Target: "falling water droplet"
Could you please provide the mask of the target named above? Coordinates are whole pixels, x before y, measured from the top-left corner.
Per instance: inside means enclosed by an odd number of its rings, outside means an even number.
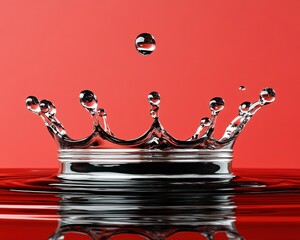
[[[29,110],[34,113],[39,114],[41,111],[39,104],[40,104],[38,99],[34,96],[31,96],[27,97],[26,101],[26,105]]]
[[[211,111],[215,114],[223,110],[225,103],[223,99],[219,97],[216,97],[212,99],[211,100],[209,104]]]
[[[275,101],[276,95],[275,91],[271,88],[267,88],[263,89],[260,93],[260,101],[265,105],[270,103],[274,101]]]
[[[92,92],[88,90],[85,90],[81,92],[79,98],[80,96],[80,101],[83,107],[87,109],[91,114],[95,114],[97,111],[98,101],[96,95]]]
[[[156,42],[154,38],[151,34],[147,33],[143,33],[139,35],[138,35],[136,39],[135,44],[137,51],[143,55],[149,55],[155,50],[156,46]]]
[[[243,91],[246,90],[246,87],[242,85],[239,87],[239,90]]]
[[[160,97],[159,93],[154,91],[155,92],[151,92],[148,96],[148,100],[151,105],[155,106],[159,106],[160,102]]]
[[[240,114],[247,113],[247,112],[249,109],[251,105],[251,103],[249,102],[244,102],[240,105],[239,110]]]

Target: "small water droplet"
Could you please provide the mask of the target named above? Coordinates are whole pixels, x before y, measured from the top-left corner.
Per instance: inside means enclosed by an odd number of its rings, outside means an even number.
[[[160,97],[159,93],[154,91],[155,92],[151,92],[148,96],[148,100],[151,105],[155,106],[159,106],[160,102]]]
[[[51,117],[55,116],[56,112],[56,108],[54,104],[51,101],[47,100],[42,100],[40,103],[40,107],[42,112],[46,114],[46,116]]]
[[[96,95],[92,92],[88,90],[85,90],[81,92],[79,98],[80,96],[80,101],[83,107],[87,109],[89,112],[93,114],[97,112],[98,101]]]
[[[190,140],[194,140],[199,138],[201,132],[205,127],[209,127],[212,123],[212,122],[209,118],[205,117],[200,120],[200,125],[197,129],[195,133]]]
[[[48,101],[49,107],[49,113],[51,116],[55,116],[56,112],[56,108],[54,104],[50,101]]]
[[[263,89],[260,93],[260,101],[265,105],[270,103],[274,101],[276,97],[276,93],[275,93],[274,89],[270,88],[267,88]]]
[[[98,111],[99,116],[102,117],[106,117],[107,114],[106,113],[105,109],[99,108]]]
[[[223,99],[219,97],[216,97],[212,99],[211,100],[209,104],[211,111],[214,111],[212,112],[217,113],[223,110],[224,108],[225,103]]]
[[[36,113],[37,114],[41,112],[41,110],[39,104],[40,104],[38,99],[34,96],[31,96],[27,97],[26,101],[26,105],[28,109],[32,112]]]
[[[135,44],[137,51],[143,55],[149,55],[155,50],[156,46],[156,42],[154,38],[151,34],[147,33],[143,33],[139,35],[138,35],[136,39]]]
[[[158,113],[159,107],[153,106],[153,107],[150,111],[150,116],[155,119],[156,118],[158,118]]]
[[[211,124],[211,120],[209,118],[205,117],[201,119],[200,124],[201,126],[206,127],[210,126]]]
[[[249,109],[251,105],[251,103],[249,102],[244,102],[240,105],[239,110],[239,111],[242,115],[242,113],[246,113]]]
[[[246,87],[242,85],[239,87],[239,90],[243,91],[246,90]]]
[[[40,104],[40,108],[43,113],[48,113],[50,109],[49,102],[50,101],[45,100],[41,100]]]

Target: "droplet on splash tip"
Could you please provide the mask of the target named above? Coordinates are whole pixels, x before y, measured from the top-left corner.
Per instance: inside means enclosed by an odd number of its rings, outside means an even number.
[[[154,38],[151,34],[147,33],[143,33],[139,35],[136,38],[135,42],[135,46],[138,52],[143,55],[145,56],[149,55],[155,50],[156,46],[156,42]]]
[[[96,95],[92,92],[88,90],[85,90],[81,92],[79,97],[80,99],[80,101],[83,107],[87,109],[89,111],[95,112],[97,111],[98,101]]]
[[[212,112],[217,113],[223,110],[225,105],[225,103],[223,99],[219,97],[214,97],[216,98],[211,99],[209,104],[211,111],[214,111]]]
[[[41,112],[46,113],[48,113],[50,110],[49,101],[44,99],[45,100],[41,100],[40,105]]]
[[[204,127],[207,127],[211,125],[211,120],[209,118],[205,117],[200,120],[200,125]]]
[[[99,108],[98,111],[99,116],[102,117],[106,117],[107,114],[106,113],[105,109]]]
[[[246,90],[246,87],[242,85],[240,87],[239,85],[239,90],[244,91]]]
[[[56,108],[54,104],[50,101],[48,101],[49,107],[49,114],[53,116],[56,114]]]
[[[260,101],[265,105],[270,103],[274,101],[275,101],[276,95],[275,91],[273,90],[275,89],[269,88],[264,88],[260,93]]]
[[[44,113],[48,116],[54,116],[56,113],[56,108],[52,102],[48,100],[44,100],[46,99],[42,100],[41,99],[40,105],[41,111]]]
[[[30,96],[26,98],[26,105],[29,110],[34,113],[39,114],[41,111],[40,107],[40,103],[38,99],[34,96]]]
[[[246,113],[249,109],[251,105],[251,103],[249,102],[244,102],[240,105],[239,109],[240,113]]]
[[[160,102],[160,96],[158,92],[152,91],[154,92],[149,93],[148,98],[149,103],[154,106],[159,106]]]

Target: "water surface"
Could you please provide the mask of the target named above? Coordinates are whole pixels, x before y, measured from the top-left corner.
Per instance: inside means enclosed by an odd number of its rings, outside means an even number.
[[[79,181],[61,180],[56,177],[57,170],[49,169],[2,169],[0,176],[0,227],[1,239],[47,239],[51,236],[57,239],[64,234],[66,239],[111,239],[165,239],[174,240],[179,239],[269,239],[299,239],[300,233],[300,170],[258,170],[252,169],[236,170],[234,179],[230,181],[187,181],[179,180],[139,179],[129,180],[112,179],[105,181]]]

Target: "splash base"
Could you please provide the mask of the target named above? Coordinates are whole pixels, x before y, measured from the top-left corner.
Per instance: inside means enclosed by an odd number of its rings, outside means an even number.
[[[95,180],[114,179],[153,179],[151,178],[168,179],[231,179],[233,176],[231,172],[232,150],[205,150],[201,149],[175,150],[159,150],[115,149],[97,149],[93,150],[89,149],[68,150],[64,149],[59,151],[59,159],[62,165],[59,177],[63,179],[74,180],[87,180],[91,179]]]

